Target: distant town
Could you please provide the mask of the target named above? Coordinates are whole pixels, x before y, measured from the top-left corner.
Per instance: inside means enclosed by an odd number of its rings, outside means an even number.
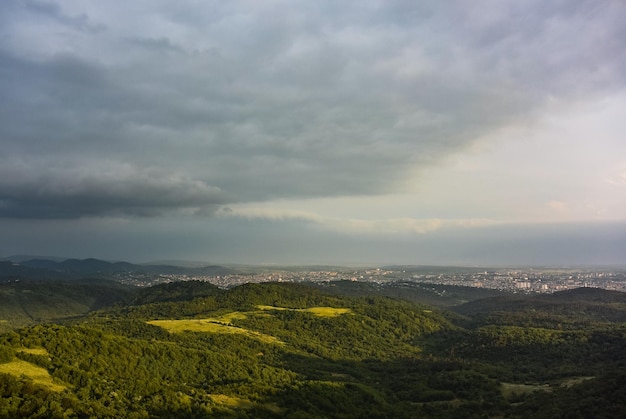
[[[391,269],[377,268],[360,270],[341,268],[334,270],[313,270],[309,271],[281,270],[259,272],[255,273],[215,275],[161,274],[133,272],[116,274],[116,280],[122,283],[138,286],[149,286],[161,283],[196,280],[208,282],[223,288],[227,288],[245,283],[278,282],[311,282],[358,281],[382,284],[394,282],[407,281],[424,284],[436,284],[462,286],[491,289],[517,293],[549,293],[583,287],[592,287],[626,292],[626,269],[567,269],[545,268],[505,269],[463,271],[463,268],[432,268],[408,267]]]

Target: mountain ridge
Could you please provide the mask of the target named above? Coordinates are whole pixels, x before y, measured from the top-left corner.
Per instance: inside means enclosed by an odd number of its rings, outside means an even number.
[[[22,261],[18,263],[8,260],[0,261],[0,279],[14,279],[23,278],[40,279],[44,278],[63,279],[77,279],[89,275],[94,275],[98,277],[108,277],[112,274],[127,272],[155,274],[198,275],[221,275],[235,272],[232,269],[217,265],[207,265],[200,267],[185,267],[169,265],[141,265],[123,261],[111,262],[94,258],[80,259],[66,259],[62,261],[57,261],[49,259],[36,258]]]

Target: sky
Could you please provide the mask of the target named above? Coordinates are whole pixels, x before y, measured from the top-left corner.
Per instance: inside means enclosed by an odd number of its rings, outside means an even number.
[[[626,6],[622,0],[332,1],[267,0],[197,1],[136,0],[132,1],[17,0],[0,2],[0,244],[2,255],[23,254],[145,262],[167,259],[249,264],[579,265],[584,264],[626,264]]]

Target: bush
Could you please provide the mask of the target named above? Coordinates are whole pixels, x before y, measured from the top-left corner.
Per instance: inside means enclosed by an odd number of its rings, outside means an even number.
[[[0,347],[0,363],[5,363],[9,362],[13,359],[14,355],[14,351],[11,347],[1,346]]]

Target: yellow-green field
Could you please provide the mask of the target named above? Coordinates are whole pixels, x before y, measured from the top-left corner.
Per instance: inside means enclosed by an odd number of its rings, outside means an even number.
[[[173,320],[154,320],[147,323],[167,329],[170,333],[180,333],[186,331],[232,334],[242,334],[266,343],[270,343],[283,344],[280,340],[275,337],[246,329],[225,324],[222,318],[191,319]]]
[[[264,305],[257,305],[256,307],[260,310],[268,311],[273,310],[287,310],[304,312],[308,312],[313,314],[319,317],[336,317],[345,314],[351,313],[351,309],[347,308],[323,307],[315,307],[303,309],[292,309],[281,307],[272,306]]]
[[[241,327],[232,325],[233,320],[238,320],[245,319],[249,316],[266,314],[264,312],[276,310],[287,310],[307,312],[319,317],[335,317],[352,312],[347,308],[323,307],[315,307],[304,309],[294,309],[265,305],[258,305],[257,308],[261,311],[241,312],[237,311],[228,313],[215,317],[196,319],[164,320],[153,320],[146,323],[164,328],[171,333],[180,333],[185,331],[215,333],[234,334],[242,334],[266,343],[284,344],[280,340],[275,337]]]
[[[0,373],[7,373],[19,377],[24,376],[30,379],[36,384],[42,385],[53,391],[63,391],[68,386],[55,382],[46,369],[40,367],[25,361],[16,359],[8,363],[0,364]]]
[[[209,396],[213,402],[229,407],[234,408],[246,408],[248,409],[254,407],[254,403],[249,400],[243,399],[238,397],[234,397],[222,394],[210,394]]]
[[[266,305],[259,305],[255,306],[260,310],[269,311],[276,310],[283,311],[292,310],[287,308],[274,306]]]
[[[48,351],[44,348],[20,348],[22,349],[17,349],[17,352],[27,353],[35,355],[47,356],[49,355]]]
[[[209,396],[213,402],[229,408],[244,409],[250,409],[256,406],[257,404],[249,400],[237,397],[234,397],[222,394],[209,394]],[[275,414],[280,414],[283,410],[275,404],[271,403],[265,403],[261,405],[268,410]]]
[[[247,314],[243,312],[240,312],[236,311],[234,312],[228,313],[220,317],[215,318],[215,321],[231,324],[233,320],[247,319]]]

